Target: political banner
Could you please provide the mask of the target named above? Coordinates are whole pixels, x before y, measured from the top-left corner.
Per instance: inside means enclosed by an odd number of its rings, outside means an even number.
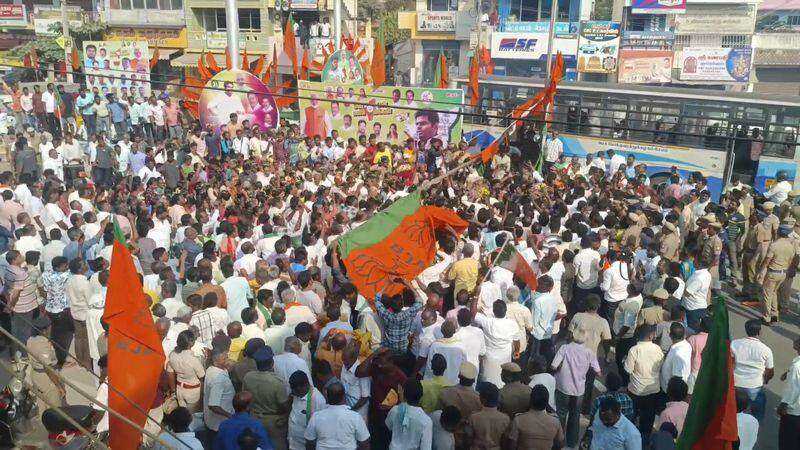
[[[616,72],[617,68],[620,39],[620,24],[616,22],[604,21],[587,21],[581,23],[579,37],[578,60],[577,68],[580,73],[611,73]]]
[[[337,130],[339,135],[345,140],[373,134],[380,140],[399,144],[410,138],[417,142],[418,146],[427,148],[434,137],[446,144],[460,141],[462,130],[461,107],[464,101],[462,89],[415,88],[386,86],[379,87],[346,85],[339,83],[298,81],[299,92],[300,126],[306,136],[330,136],[332,130]]]
[[[329,56],[324,65],[321,76],[321,81],[326,82],[336,82],[348,85],[364,85],[364,71],[357,57],[351,52],[347,50],[338,50]]]
[[[753,52],[752,48],[690,48],[682,49],[680,60],[680,81],[711,81],[734,82],[748,82],[751,69]]]
[[[673,57],[673,51],[669,50],[630,50],[624,49],[620,51],[620,60],[618,74],[618,83],[667,83],[671,82],[671,76]]]
[[[238,124],[248,120],[251,126],[256,125],[263,131],[277,127],[279,117],[279,112],[271,92],[258,77],[248,72],[238,69],[220,71],[207,83],[201,94],[199,104],[200,119],[203,126],[211,125],[217,132],[221,125],[229,123],[231,114],[236,114]]]
[[[103,96],[109,93],[113,93],[120,96],[149,97],[150,93],[150,57],[148,43],[144,41],[84,41],[83,45],[84,55],[84,71],[87,87],[91,89],[97,87]]]
[[[631,0],[631,6],[633,14],[684,14],[686,10],[686,0]]]

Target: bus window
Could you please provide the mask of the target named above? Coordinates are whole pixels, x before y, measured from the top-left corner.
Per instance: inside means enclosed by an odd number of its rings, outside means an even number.
[[[784,158],[793,159],[798,141],[798,127],[791,125],[772,123],[768,125],[764,140],[771,141],[765,144],[763,154],[770,156],[782,157]],[[798,123],[795,119],[794,123]]]

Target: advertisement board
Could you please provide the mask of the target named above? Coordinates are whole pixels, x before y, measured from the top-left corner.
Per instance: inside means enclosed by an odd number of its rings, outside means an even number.
[[[290,0],[289,7],[293,10],[318,10],[318,4],[317,0]]]
[[[462,89],[442,89],[383,86],[378,88],[329,83],[298,81],[299,92],[300,124],[303,134],[310,136],[329,136],[335,129],[343,139],[356,138],[373,134],[379,137],[379,141],[400,143],[411,137],[419,146],[427,148],[432,138],[440,138],[445,145],[460,140],[462,127],[461,107],[464,101]]]
[[[506,22],[501,24],[503,32],[543,33],[547,34],[549,31],[549,22]],[[555,37],[576,37],[579,30],[579,22],[557,22],[555,25]]]
[[[150,47],[169,48],[177,48],[182,49],[188,47],[187,33],[186,28],[174,29],[176,28],[141,28],[123,27],[119,28],[115,27],[108,30],[105,35],[106,40],[113,41],[147,41]]]
[[[149,64],[150,56],[147,41],[84,41],[83,45],[84,57],[83,69],[86,76],[87,87],[92,88],[97,87],[103,95],[110,93],[121,95],[130,95],[147,98],[150,94],[150,68]]]
[[[529,33],[493,32],[491,36],[491,54],[492,58],[506,59],[520,59],[524,60],[541,59],[546,60],[548,51],[548,32]],[[560,51],[565,55],[576,55],[578,50],[578,40],[576,36],[575,38],[555,38],[553,41],[553,53]]]
[[[456,21],[457,13],[454,11],[421,11],[417,13],[417,32],[456,32]]]
[[[23,28],[27,26],[26,9],[25,5],[11,5],[5,4],[0,6],[0,27],[10,27]]]
[[[621,48],[640,49],[667,50],[673,48],[675,38],[674,33],[667,31],[625,31],[622,36],[621,43]]]
[[[748,34],[753,32],[755,27],[755,10],[734,6],[724,8],[727,14],[721,15],[718,10],[710,9],[713,5],[691,5],[687,14],[675,16],[674,33],[679,34]]]
[[[208,81],[201,94],[199,105],[201,122],[204,127],[210,125],[218,132],[220,126],[229,122],[231,114],[237,114],[238,123],[248,120],[251,125],[258,125],[262,131],[275,128],[279,121],[279,113],[273,97],[269,90],[254,74],[238,69],[221,71]]]
[[[326,82],[336,82],[347,85],[364,85],[364,71],[357,57],[351,52],[347,50],[338,50],[329,56],[324,65],[321,76],[321,81]]]
[[[633,14],[684,14],[686,10],[686,0],[631,0],[631,6]]]
[[[620,24],[616,22],[604,21],[587,21],[580,24],[577,71],[584,73],[612,73],[617,70],[619,43],[620,45]]]
[[[748,82],[751,69],[753,52],[751,48],[708,48],[690,47],[682,50],[679,62],[680,74],[680,81],[710,81],[733,82]]]
[[[62,10],[58,7],[52,7],[34,5],[34,9],[33,18],[34,30],[37,35],[44,36],[56,36],[61,34],[62,22]],[[83,21],[82,8],[70,6],[67,10],[67,18],[70,28],[81,28]],[[57,32],[51,31],[54,27],[57,27]]]
[[[622,49],[619,54],[618,83],[670,83],[672,78],[671,73],[674,53],[670,50],[632,50]]]

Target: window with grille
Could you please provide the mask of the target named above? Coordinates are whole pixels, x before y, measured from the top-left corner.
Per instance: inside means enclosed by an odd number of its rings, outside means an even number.
[[[788,16],[785,22],[789,25],[795,26],[800,25],[800,15],[795,15],[797,16]]]
[[[261,32],[261,21],[259,9],[251,8],[244,9],[243,7],[238,10],[239,20],[239,27],[240,31],[253,32]]]
[[[227,31],[227,26],[225,9],[221,8],[200,8],[195,10],[198,21],[206,31]]]
[[[427,7],[428,11],[457,11],[458,7],[457,0],[427,0]]]

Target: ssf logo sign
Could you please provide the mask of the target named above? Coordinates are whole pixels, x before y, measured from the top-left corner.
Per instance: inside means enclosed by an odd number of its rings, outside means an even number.
[[[501,38],[498,48],[499,52],[529,52],[535,50],[538,40],[537,38]]]

